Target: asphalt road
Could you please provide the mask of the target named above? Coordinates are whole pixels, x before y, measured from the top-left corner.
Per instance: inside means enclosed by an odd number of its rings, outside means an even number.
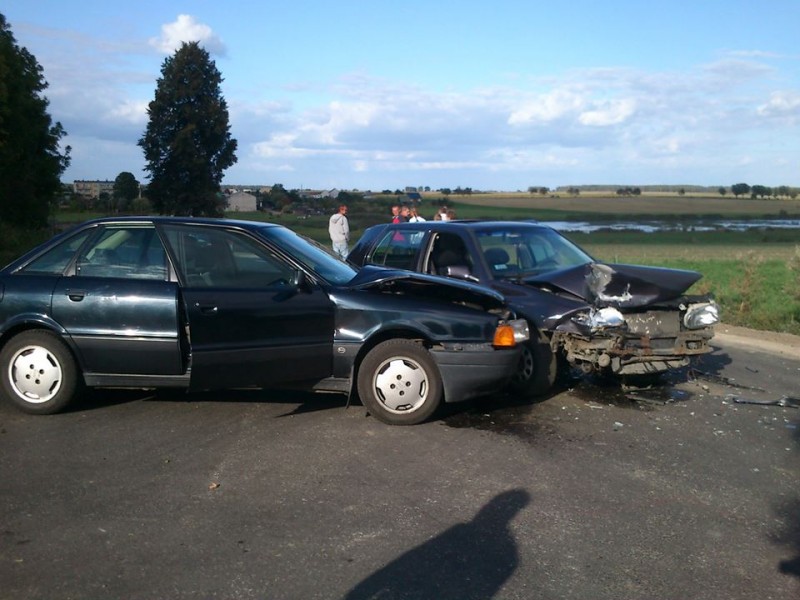
[[[738,339],[719,337],[719,348],[692,371],[676,374],[648,390],[627,390],[600,382],[571,381],[557,393],[535,404],[518,404],[502,395],[455,408],[435,422],[406,428],[384,426],[338,396],[243,392],[159,399],[136,392],[101,392],[65,415],[28,417],[3,404],[0,412],[0,597],[11,599],[332,598],[675,599],[800,599],[800,408],[739,402],[774,402],[786,396],[799,396],[800,353],[757,350]]]

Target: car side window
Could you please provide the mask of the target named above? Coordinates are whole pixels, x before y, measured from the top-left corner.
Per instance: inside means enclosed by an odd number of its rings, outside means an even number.
[[[204,227],[182,226],[164,226],[168,242],[174,252],[182,279],[187,287],[201,288],[220,287],[238,289],[247,289],[289,285],[294,278],[295,269],[265,246],[241,232]]]
[[[370,257],[370,263],[391,268],[414,270],[414,260],[422,243],[424,236],[424,232],[411,232],[392,230],[386,232],[376,245]]]
[[[154,227],[150,226],[112,226],[106,228],[81,251],[76,264],[76,276],[83,276],[120,278],[166,280],[168,271],[166,253]]]
[[[93,230],[84,231],[60,243],[29,263],[19,271],[20,273],[42,275],[59,275],[63,273],[72,260],[78,250],[83,244]]]

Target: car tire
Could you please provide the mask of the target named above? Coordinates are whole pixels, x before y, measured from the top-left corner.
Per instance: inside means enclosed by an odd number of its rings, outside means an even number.
[[[552,351],[548,338],[531,328],[532,335],[530,340],[524,343],[520,359],[519,369],[512,379],[510,386],[511,392],[522,397],[533,397],[540,396],[548,392],[555,383],[558,373],[558,364],[557,355]]]
[[[24,412],[32,414],[52,414],[63,410],[74,398],[79,387],[79,376],[75,361],[67,346],[53,332],[40,330],[22,332],[10,339],[5,345],[0,353],[0,388],[7,399]]]
[[[377,345],[365,356],[358,370],[358,395],[370,414],[382,422],[392,425],[414,425],[429,419],[437,410],[441,404],[443,396],[442,380],[437,365],[428,351],[421,345],[410,340],[398,339],[384,342]]]

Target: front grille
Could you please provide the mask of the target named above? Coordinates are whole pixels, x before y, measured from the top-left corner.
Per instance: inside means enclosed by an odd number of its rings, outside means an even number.
[[[680,323],[681,317],[679,313],[674,311],[649,311],[641,313],[628,313],[624,315],[628,328],[629,335],[634,336],[648,336],[652,338],[675,336],[680,332]]]

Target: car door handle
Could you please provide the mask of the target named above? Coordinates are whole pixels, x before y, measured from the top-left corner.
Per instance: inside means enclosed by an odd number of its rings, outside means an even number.
[[[66,294],[71,301],[75,302],[79,302],[83,300],[88,294],[85,290],[66,290]]]
[[[206,314],[216,314],[218,311],[218,306],[213,304],[202,304],[198,302],[194,305],[198,308],[201,313]]]

